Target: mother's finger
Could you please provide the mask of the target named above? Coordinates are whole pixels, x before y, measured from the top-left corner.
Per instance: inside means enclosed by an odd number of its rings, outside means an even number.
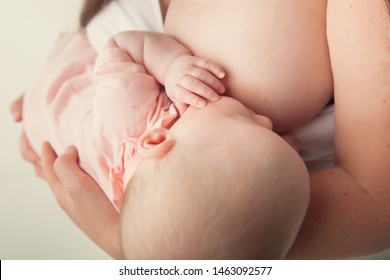
[[[61,182],[58,177],[54,169],[54,164],[57,158],[56,154],[48,142],[44,142],[42,146],[42,151],[41,155],[42,157],[41,161],[42,171],[44,177],[48,183],[54,194],[57,198],[57,200],[62,193],[63,189]]]
[[[32,148],[26,136],[25,132],[22,132],[20,139],[20,150],[23,158],[28,161],[34,164],[34,165],[40,162],[40,158],[35,152]]]
[[[91,189],[96,190],[99,194],[103,192],[93,179],[80,168],[78,154],[77,150],[74,146],[70,146],[65,153],[56,160],[54,164],[54,169],[59,179],[65,187],[67,193],[71,196],[73,200],[80,198],[87,193],[90,194],[95,192],[90,193]]]
[[[10,107],[10,111],[13,117],[15,122],[19,122],[22,121],[22,117],[23,99],[24,95],[22,95],[13,102]]]

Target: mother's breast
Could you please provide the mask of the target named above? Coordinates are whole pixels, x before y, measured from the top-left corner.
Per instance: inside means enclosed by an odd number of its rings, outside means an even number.
[[[333,85],[326,36],[326,0],[297,0],[293,1],[277,0],[270,1],[264,0],[216,0],[212,1],[202,0],[171,0],[165,23],[165,30],[191,49],[195,55],[207,58],[219,63],[227,72],[226,82],[229,94],[257,112],[268,116],[273,120],[275,128],[279,132],[292,129],[310,120],[331,98]]]

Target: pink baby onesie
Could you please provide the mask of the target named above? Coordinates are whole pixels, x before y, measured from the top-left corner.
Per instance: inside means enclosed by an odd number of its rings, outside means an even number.
[[[139,137],[144,133],[152,128],[170,126],[179,116],[179,111],[160,88],[160,84],[151,76],[147,72],[144,66],[134,63],[124,50],[117,48],[104,49],[101,54],[97,56],[83,33],[64,34],[59,38],[50,56],[42,75],[34,86],[25,95],[23,109],[24,127],[28,140],[35,151],[39,154],[43,142],[47,140],[58,154],[62,154],[68,146],[75,145],[79,154],[81,168],[89,174],[101,187],[105,193],[119,211],[125,187],[133,174],[138,164],[137,146]]]

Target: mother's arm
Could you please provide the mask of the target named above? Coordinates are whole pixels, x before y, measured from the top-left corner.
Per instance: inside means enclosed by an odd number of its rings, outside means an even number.
[[[328,0],[328,36],[335,87],[335,167],[311,175],[311,201],[306,219],[296,242],[289,254],[289,258],[344,258],[370,254],[390,247],[390,98],[390,17],[384,0]]]

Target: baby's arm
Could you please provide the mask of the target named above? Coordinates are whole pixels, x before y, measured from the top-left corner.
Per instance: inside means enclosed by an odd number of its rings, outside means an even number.
[[[157,81],[165,86],[167,94],[174,102],[184,103],[198,107],[202,107],[206,104],[204,99],[211,101],[215,101],[219,99],[219,95],[225,91],[225,87],[219,79],[223,78],[225,74],[221,67],[216,64],[204,59],[193,56],[189,50],[173,38],[165,34],[149,32],[140,32],[130,31],[120,33],[116,35],[106,44],[106,48],[119,48],[124,49],[135,63],[145,66],[146,70],[157,79]]]

